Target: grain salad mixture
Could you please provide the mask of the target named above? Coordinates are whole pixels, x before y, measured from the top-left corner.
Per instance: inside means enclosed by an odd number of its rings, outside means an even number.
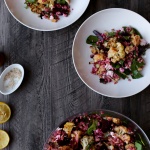
[[[122,29],[118,30],[114,30],[113,28],[111,32],[100,33],[94,29],[93,33],[96,35],[91,35],[87,38],[86,43],[91,45],[90,47],[92,55],[90,56],[93,60],[88,63],[93,65],[91,73],[100,77],[100,82],[105,84],[111,82],[118,83],[118,82],[121,78],[131,80],[130,78],[137,79],[142,77],[141,71],[142,71],[145,65],[145,62],[142,56],[145,52],[150,46],[142,37],[142,36],[135,28],[131,27],[122,27]]]
[[[32,12],[39,14],[39,16],[42,20],[44,18],[51,20],[53,22],[57,22],[60,18],[60,16],[64,16],[66,17],[69,15],[70,11],[70,0],[25,0],[26,8],[30,8]]]
[[[110,116],[110,115],[103,114],[103,112],[98,113],[86,114],[85,114],[77,116],[74,118],[65,122],[58,128],[54,132],[48,141],[47,145],[45,146],[44,150],[142,150],[144,143],[140,135],[136,135],[134,131],[129,127],[127,122],[119,119],[120,118],[115,118]]]

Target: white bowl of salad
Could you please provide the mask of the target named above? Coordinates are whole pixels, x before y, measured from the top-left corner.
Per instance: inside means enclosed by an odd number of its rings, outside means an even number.
[[[90,0],[85,0],[80,2],[76,0],[18,0],[12,0],[14,1],[8,0],[4,0],[7,7],[9,11],[15,19],[25,26],[35,30],[44,31],[51,31],[61,29],[66,27],[70,25],[76,21],[84,12],[86,9],[88,5]]]
[[[73,58],[73,62],[76,70],[79,76],[86,85],[93,90],[98,93],[110,97],[115,97],[117,98],[131,96],[138,93],[147,87],[150,83],[150,50],[149,52],[150,44],[150,25],[148,21],[138,14],[129,10],[117,8],[112,8],[101,11],[95,14],[86,20],[81,26],[76,34],[74,41],[72,52]]]
[[[88,112],[75,115],[69,118],[68,118],[64,121],[53,131],[48,139],[44,145],[44,146],[43,150],[149,150],[150,148],[150,142],[148,138],[144,132],[137,124],[127,117],[119,113],[113,111],[105,110],[95,110],[97,111]]]

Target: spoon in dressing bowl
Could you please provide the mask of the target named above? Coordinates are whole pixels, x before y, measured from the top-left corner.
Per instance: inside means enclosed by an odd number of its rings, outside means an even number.
[[[12,93],[17,90],[20,85],[21,85],[24,75],[24,68],[19,64],[13,64],[9,66],[2,72],[2,73],[0,77],[0,93],[2,93],[4,95],[8,95]]]

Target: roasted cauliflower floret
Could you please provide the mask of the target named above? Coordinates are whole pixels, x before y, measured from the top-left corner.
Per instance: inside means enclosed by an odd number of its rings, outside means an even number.
[[[136,148],[134,144],[130,143],[131,144],[127,144],[125,147],[125,150],[132,150],[130,149],[135,150],[136,150]]]
[[[66,124],[65,124],[63,129],[68,135],[70,138],[71,132],[72,130],[75,125],[73,122],[66,122]]]
[[[114,126],[114,131],[119,135],[124,135],[122,134],[128,133],[128,131],[127,127],[123,126],[116,126],[115,128]]]
[[[105,119],[109,121],[111,121],[116,124],[118,125],[122,122],[121,121],[119,118],[107,117],[106,115]]]
[[[131,37],[131,42],[132,42],[134,46],[138,46],[140,44],[141,40],[140,36],[138,35],[134,35],[134,33]]]
[[[72,139],[73,137],[76,142],[77,143],[78,143],[80,138],[81,138],[82,132],[83,131],[78,130],[77,130],[73,131],[73,133],[71,135]]]
[[[132,46],[126,46],[125,51],[127,54],[133,51],[134,49],[135,48],[131,45]]]
[[[96,52],[100,50],[98,48],[94,46],[90,46],[91,52],[94,54],[98,53]]]
[[[114,150],[114,146],[107,143],[105,143],[106,146],[108,150]]]
[[[60,146],[58,150],[74,150],[68,146],[62,146],[61,148]]]
[[[94,55],[93,59],[94,61],[95,62],[99,62],[97,61],[104,60],[105,59],[105,55],[102,53],[101,53]]]
[[[107,70],[103,67],[103,66],[99,66],[99,68],[97,72],[97,74],[103,74],[101,73]]]
[[[43,4],[49,4],[53,6],[54,6],[54,1],[56,0],[38,0],[38,3]]]
[[[110,47],[109,51],[108,52],[108,58],[111,58],[111,60],[114,64],[115,63],[120,60],[124,58],[125,56],[124,46],[119,42],[116,43],[117,46],[115,47]]]
[[[125,134],[123,135],[121,135],[119,136],[121,140],[125,142],[127,145],[129,143],[131,139],[130,136],[131,135]]]
[[[78,130],[76,130],[72,132],[71,135],[71,146],[74,150],[75,149],[77,148],[80,141],[81,135],[82,135],[82,131]]]
[[[110,38],[108,42],[104,42],[103,46],[107,48],[114,47],[118,46],[117,45],[116,42],[117,38],[115,36],[114,38]]]
[[[120,119],[118,118],[114,118],[112,119],[113,123],[114,123],[118,125],[121,123]]]
[[[80,141],[81,144],[83,148],[83,150],[87,150],[88,145],[89,145],[94,142],[94,137],[92,136],[83,136],[83,137]]]

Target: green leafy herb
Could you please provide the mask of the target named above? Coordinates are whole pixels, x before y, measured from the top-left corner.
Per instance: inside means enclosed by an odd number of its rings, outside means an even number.
[[[123,36],[123,37],[126,41],[130,40],[130,36]]]
[[[140,72],[139,70],[138,72],[138,68],[142,67],[145,65],[142,63],[140,63],[134,59],[133,60],[131,65],[132,77],[133,79],[137,79],[142,77],[141,73]]]
[[[27,10],[28,6],[28,2],[23,3],[26,5],[25,7]]]
[[[120,60],[119,62],[123,67],[124,61],[124,60]]]
[[[128,76],[124,73],[122,73],[118,70],[114,70],[114,71],[117,75],[123,79],[126,79],[127,77]]]
[[[30,3],[34,3],[38,0],[26,0],[26,2]]]
[[[90,150],[94,142],[91,142],[86,148],[86,150]]]
[[[87,38],[86,43],[88,44],[95,45],[98,40],[98,37],[96,36],[91,35]]]
[[[125,69],[124,74],[129,75],[131,74],[131,71],[129,69]]]
[[[145,146],[145,144],[143,140],[142,139],[141,135],[139,133],[138,135],[140,139],[140,141],[139,142],[143,145]]]
[[[137,70],[135,70],[131,73],[133,73],[132,77],[133,79],[137,79],[143,77],[141,73]]]
[[[135,142],[135,147],[136,145],[137,150],[142,150],[142,144],[141,144],[137,142]]]
[[[97,124],[98,123],[97,120],[93,120],[93,121],[90,127],[88,128],[87,133],[88,135],[92,135],[93,131],[96,130]]]
[[[121,65],[117,64],[112,63],[113,68],[117,69],[121,67],[119,66]]]
[[[142,39],[142,36],[138,30],[132,27],[131,26],[132,31],[131,29],[130,34],[134,34],[139,35]],[[130,27],[125,27],[127,26],[123,27],[124,31],[128,33],[128,31],[126,29]]]
[[[115,63],[111,63],[112,67],[116,69],[117,69],[121,67],[119,64]]]
[[[138,30],[134,28],[132,28],[134,33],[134,34],[139,35],[142,39],[142,36]]]
[[[128,121],[127,120],[123,120],[122,122],[124,125],[128,125]]]
[[[64,0],[56,0],[56,2],[61,4],[65,4],[67,2]]]
[[[108,37],[113,37],[117,34],[114,32],[109,32],[107,33]]]

